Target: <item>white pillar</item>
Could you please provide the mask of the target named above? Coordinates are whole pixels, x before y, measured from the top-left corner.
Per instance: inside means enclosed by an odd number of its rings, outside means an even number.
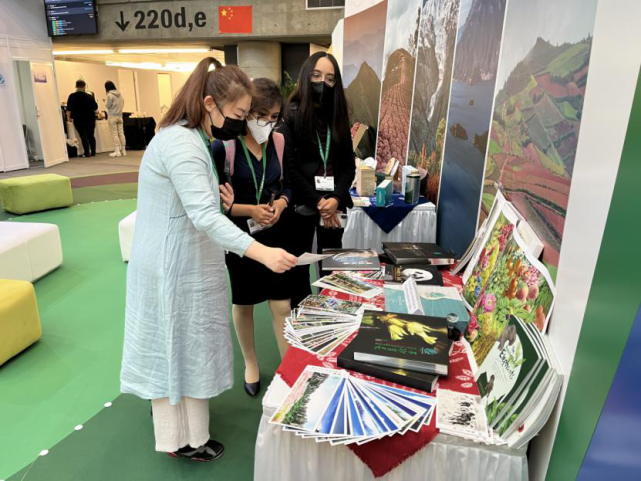
[[[238,64],[252,79],[264,77],[274,80],[280,84],[281,78],[281,48],[280,43],[276,42],[256,41],[247,41],[238,44]]]

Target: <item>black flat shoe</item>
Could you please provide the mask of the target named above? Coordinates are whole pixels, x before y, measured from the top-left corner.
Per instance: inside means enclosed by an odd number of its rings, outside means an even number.
[[[250,383],[244,382],[244,389],[247,394],[251,397],[257,397],[260,392],[261,388],[260,380],[254,383]]]
[[[194,461],[203,462],[208,462],[220,458],[224,453],[225,449],[221,442],[210,439],[206,444],[198,448],[193,448],[189,445],[182,448],[175,452],[168,452],[167,454],[172,457],[179,458],[186,458]]]

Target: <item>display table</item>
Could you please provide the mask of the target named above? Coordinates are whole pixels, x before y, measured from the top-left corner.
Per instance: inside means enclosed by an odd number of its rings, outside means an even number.
[[[435,415],[428,426],[423,426],[419,432],[385,438],[359,446],[335,446],[301,438],[290,432],[284,432],[281,427],[270,424],[269,420],[289,392],[288,385],[292,385],[307,365],[316,365],[336,370],[338,353],[351,341],[351,337],[324,358],[294,347],[289,348],[263,400],[263,411],[255,448],[255,479],[280,481],[299,480],[311,481],[320,480],[334,481],[338,479],[361,480],[473,480],[517,481],[528,479],[526,448],[519,450],[476,443],[459,438],[440,434],[435,426]],[[436,388],[472,394],[479,394],[470,369],[466,350],[462,343],[455,343],[450,356],[449,376],[440,378]],[[322,295],[363,303],[362,298],[324,289]],[[455,286],[460,284],[460,279],[444,272],[444,285]],[[367,302],[381,309],[385,307],[385,296],[378,296]],[[352,376],[394,386],[395,385],[350,371]],[[369,281],[382,287],[383,281]]]
[[[332,446],[327,443],[317,443],[313,440],[300,438],[292,433],[285,432],[278,426],[269,424],[269,420],[290,389],[280,376],[276,374],[263,399],[263,411],[258,432],[255,451],[254,479],[264,481],[327,481],[346,480],[355,481],[379,479],[384,481],[423,480],[517,481],[528,479],[527,459],[525,449],[519,451],[479,444],[456,437],[439,434],[426,446],[390,472],[379,478],[375,478],[371,470],[346,446]]]
[[[113,152],[115,149],[107,120],[97,120],[96,123],[95,133],[96,143],[96,153]],[[78,155],[83,155],[84,151],[81,140],[72,122],[67,122],[67,133],[69,140],[77,140],[78,150]]]
[[[344,248],[373,248],[381,255],[383,242],[436,242],[436,226],[437,222],[436,209],[434,203],[426,203],[417,206],[388,234],[381,230],[361,208],[349,209],[347,222],[342,241]]]
[[[144,150],[155,135],[156,123],[153,117],[129,117],[123,119],[123,125],[127,148],[131,150]]]

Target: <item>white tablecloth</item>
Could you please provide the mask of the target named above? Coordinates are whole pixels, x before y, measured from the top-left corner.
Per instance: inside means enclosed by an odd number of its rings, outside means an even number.
[[[360,208],[349,209],[347,222],[342,241],[344,248],[372,248],[382,253],[382,242],[425,242],[432,243],[436,242],[436,229],[437,219],[435,205],[431,203],[425,203],[415,207],[389,234],[385,234],[375,222]]]
[[[528,477],[526,450],[512,450],[478,444],[455,437],[439,434],[431,443],[381,478],[375,478],[370,469],[345,446],[331,446],[327,443],[317,443],[313,440],[300,438],[292,433],[284,432],[280,427],[269,424],[269,420],[290,389],[277,374],[263,400],[263,411],[256,441],[254,475],[255,481],[361,481],[377,479],[381,481],[450,481],[526,481]]]
[[[110,152],[114,151],[114,146],[111,134],[107,120],[98,120],[96,123],[95,133],[96,143],[96,153]],[[68,138],[71,140],[77,139],[78,147],[78,155],[84,155],[84,150],[80,138],[72,122],[67,122],[67,126]]]

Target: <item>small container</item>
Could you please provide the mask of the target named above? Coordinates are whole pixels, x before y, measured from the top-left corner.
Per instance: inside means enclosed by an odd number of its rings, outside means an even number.
[[[420,192],[420,175],[417,173],[411,173],[406,176],[405,193],[405,203],[414,205],[418,204]]]
[[[447,326],[448,332],[448,338],[452,340],[459,340],[461,333],[457,326],[459,320],[459,316],[454,313],[449,313],[446,317]]]

